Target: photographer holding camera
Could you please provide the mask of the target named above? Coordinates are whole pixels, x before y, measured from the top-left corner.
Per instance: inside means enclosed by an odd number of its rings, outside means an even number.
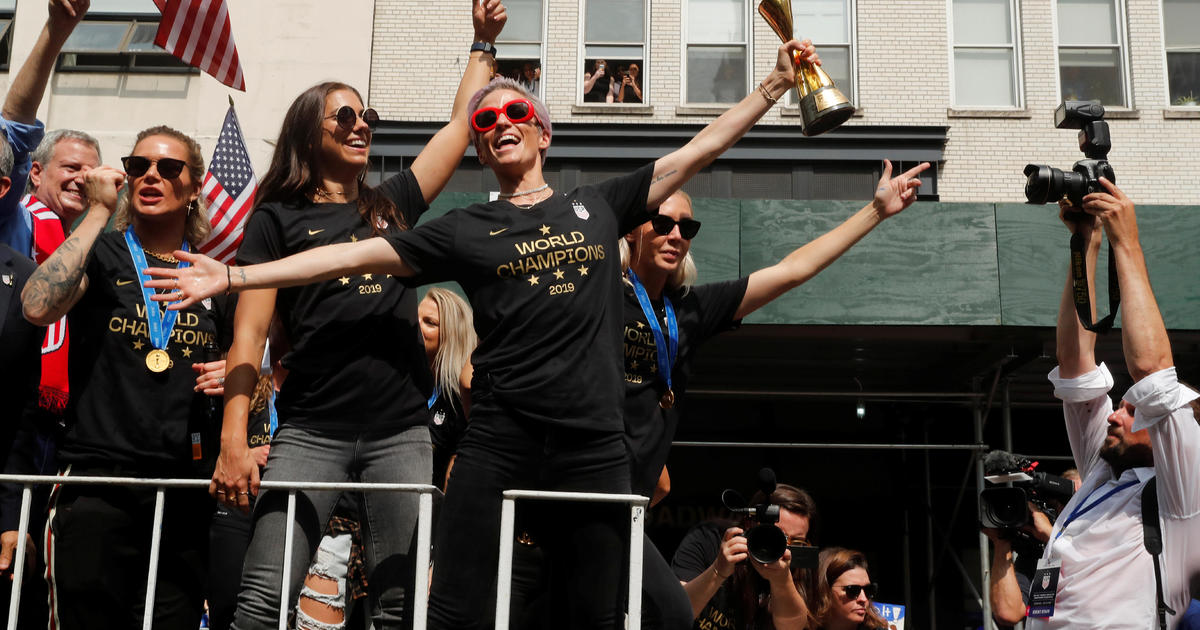
[[[1049,375],[1056,396],[1064,401],[1064,415],[1073,457],[1083,479],[1078,493],[1068,502],[1053,528],[1032,583],[1028,628],[1173,628],[1190,601],[1188,580],[1200,567],[1200,435],[1198,394],[1178,382],[1166,329],[1152,292],[1139,239],[1134,204],[1106,177],[1100,177],[1100,189],[1082,196],[1082,209],[1062,203],[1064,222],[1083,244],[1087,268],[1094,271],[1103,230],[1110,242],[1124,308],[1122,342],[1128,370],[1135,382],[1116,409],[1107,395],[1114,382],[1106,366],[1094,362],[1095,333],[1081,325],[1070,273],[1061,301],[1057,327],[1057,367]],[[1083,286],[1091,294],[1091,281]]]
[[[748,516],[737,526],[728,527],[716,522],[705,522],[694,527],[681,542],[672,560],[672,567],[684,586],[696,617],[695,628],[710,630],[765,628],[801,630],[816,625],[809,602],[815,590],[813,567],[793,566],[791,549],[785,549],[776,561],[765,563],[754,560],[747,536],[755,521]],[[777,527],[784,533],[789,547],[807,546],[811,520],[816,517],[816,504],[808,493],[796,487],[779,484],[769,496],[760,491],[752,498],[751,504],[779,506]]]

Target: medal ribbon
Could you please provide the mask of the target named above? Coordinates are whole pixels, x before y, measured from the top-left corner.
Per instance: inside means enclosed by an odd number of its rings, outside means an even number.
[[[630,267],[628,275],[642,310],[650,326],[655,339],[657,350],[656,356],[660,375],[665,381],[669,391],[673,391],[672,384],[672,369],[677,355],[678,337],[678,327],[673,307],[668,297],[664,293],[663,300],[669,339],[669,347],[664,336],[656,314],[654,311],[647,292],[634,271]]]
[[[432,395],[428,398],[427,403],[427,409],[431,409],[434,405],[438,399],[440,392],[435,389]]]
[[[1123,490],[1138,484],[1138,480],[1133,480],[1116,487],[1091,504],[1083,506],[1099,488],[1094,489],[1075,509],[1068,517],[1056,535],[1055,540],[1062,535],[1066,528],[1075,520],[1079,517],[1085,514],[1117,493]]]
[[[126,230],[124,235],[136,273],[137,280],[142,293],[145,306],[148,326],[148,334],[153,347],[160,350],[165,349],[169,342],[170,336],[177,319],[179,311],[167,310],[164,315],[158,303],[151,299],[156,294],[155,289],[145,287],[145,272],[148,267],[145,255],[139,240],[131,226]],[[188,267],[189,263],[185,261],[180,261],[177,268],[182,269]],[[183,252],[190,251],[186,240],[182,245]]]

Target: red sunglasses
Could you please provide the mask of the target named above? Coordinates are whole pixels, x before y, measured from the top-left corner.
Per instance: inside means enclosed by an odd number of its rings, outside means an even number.
[[[513,125],[526,122],[532,119],[536,120],[537,116],[532,103],[525,99],[516,99],[505,104],[503,108],[488,107],[479,109],[472,115],[471,122],[473,129],[478,133],[484,133],[496,127],[501,112]]]

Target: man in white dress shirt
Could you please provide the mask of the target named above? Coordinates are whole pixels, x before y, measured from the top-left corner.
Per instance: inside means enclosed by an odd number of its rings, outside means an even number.
[[[1094,362],[1095,334],[1083,328],[1076,314],[1069,274],[1057,321],[1057,368],[1048,375],[1062,401],[1072,453],[1083,480],[1080,489],[1058,517],[1034,579],[1027,628],[1113,628],[1145,630],[1173,628],[1190,601],[1189,583],[1200,569],[1200,441],[1196,392],[1178,382],[1166,330],[1152,292],[1137,230],[1134,204],[1114,185],[1102,179],[1105,191],[1086,195],[1083,205],[1085,219],[1067,224],[1085,238],[1090,279],[1093,273],[1103,233],[1108,235],[1116,262],[1122,301],[1122,343],[1128,370],[1135,382],[1115,410],[1107,394],[1114,382],[1106,366]],[[1143,546],[1142,489],[1156,476],[1156,492],[1163,545],[1159,558],[1164,608],[1160,617],[1154,559]]]

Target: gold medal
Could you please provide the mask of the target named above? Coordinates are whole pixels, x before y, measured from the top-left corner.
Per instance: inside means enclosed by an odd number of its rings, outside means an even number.
[[[167,352],[161,349],[154,349],[148,353],[145,359],[147,367],[151,372],[160,373],[168,369],[172,362]]]
[[[673,407],[675,402],[675,396],[672,389],[667,389],[660,398],[659,406],[663,409],[669,409]]]

